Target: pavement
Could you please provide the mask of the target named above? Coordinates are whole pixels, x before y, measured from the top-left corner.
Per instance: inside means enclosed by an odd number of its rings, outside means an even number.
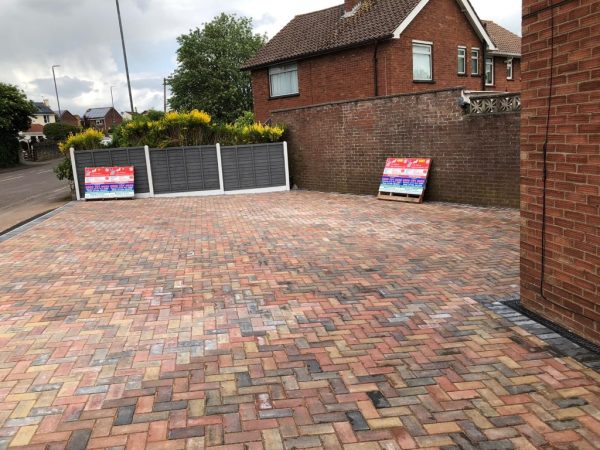
[[[58,180],[52,169],[63,160],[57,160],[44,163],[37,163],[33,165],[24,165],[11,169],[0,170],[0,233],[30,218],[63,205],[70,200],[70,190],[67,182]]]
[[[0,448],[57,449],[290,449],[313,448],[362,450],[411,448],[478,449],[594,449],[600,440],[600,375],[566,355],[558,356],[544,340],[487,308],[475,299],[518,297],[519,211],[437,204],[409,205],[355,196],[301,192],[275,194],[71,204],[53,216],[0,243]]]

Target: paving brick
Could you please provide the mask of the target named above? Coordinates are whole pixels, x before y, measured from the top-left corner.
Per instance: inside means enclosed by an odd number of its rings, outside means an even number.
[[[68,442],[66,449],[69,450],[82,450],[86,449],[89,440],[92,432],[92,430],[88,429],[80,429],[74,431],[71,436]]]
[[[168,436],[168,440],[184,439],[193,437],[204,436],[205,434],[205,426],[198,426],[196,427],[177,428],[169,431]]]
[[[0,277],[2,362],[0,392],[0,446],[21,442],[34,448],[156,448],[160,450],[228,446],[235,448],[336,448],[356,444],[368,448],[388,448],[512,446],[519,448],[572,445],[592,449],[598,439],[598,377],[575,363],[540,350],[544,340],[488,310],[475,297],[510,298],[518,293],[518,214],[513,211],[435,204],[413,205],[389,204],[367,197],[293,192],[249,197],[163,199],[77,204],[29,231],[1,242]],[[100,245],[97,237],[108,222],[116,232]],[[416,229],[416,234],[397,231]]]

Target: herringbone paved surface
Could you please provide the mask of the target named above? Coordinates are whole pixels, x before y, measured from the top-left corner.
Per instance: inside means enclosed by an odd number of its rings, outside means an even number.
[[[295,192],[282,194],[220,198],[91,203],[76,205],[0,245],[0,446],[56,449],[109,448],[231,448],[248,449],[337,448],[360,449],[427,448],[592,448],[600,442],[599,379],[572,360],[553,357],[545,343],[496,316],[470,298],[483,295],[512,297],[518,293],[518,212],[430,204],[420,206],[378,202],[372,198]]]

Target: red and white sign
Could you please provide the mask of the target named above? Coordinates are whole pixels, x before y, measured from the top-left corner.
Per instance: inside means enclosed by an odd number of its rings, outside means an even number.
[[[380,192],[396,194],[422,195],[424,192],[432,160],[428,159],[400,158],[389,158],[387,160],[380,186]]]
[[[134,166],[126,166],[124,167],[107,167],[85,168],[85,199],[130,198],[134,197]]]

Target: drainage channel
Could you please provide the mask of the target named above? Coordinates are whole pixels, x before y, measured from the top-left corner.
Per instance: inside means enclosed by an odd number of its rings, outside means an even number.
[[[522,328],[548,344],[550,351],[558,357],[569,356],[585,366],[600,373],[600,346],[586,340],[564,328],[545,319],[537,314],[525,309],[518,298],[502,299],[482,296],[474,299],[503,318]]]

